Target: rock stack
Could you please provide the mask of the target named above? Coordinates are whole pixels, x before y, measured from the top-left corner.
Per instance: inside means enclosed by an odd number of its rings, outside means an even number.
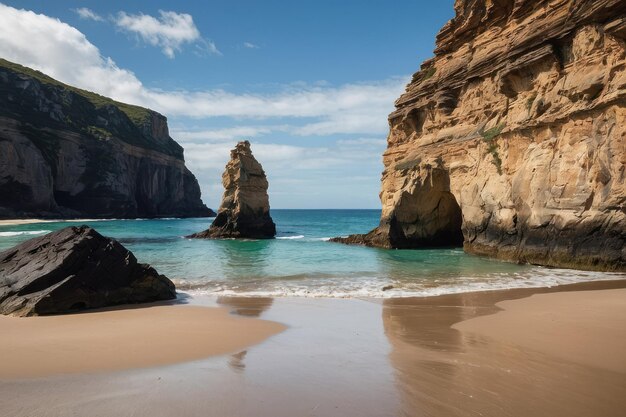
[[[240,141],[231,152],[231,157],[222,176],[222,180],[225,190],[217,216],[208,230],[189,236],[193,238],[242,238],[269,239],[275,237],[276,229],[269,212],[268,182],[262,167],[252,154],[249,141]]]
[[[0,253],[0,313],[27,316],[67,313],[85,309],[123,304],[149,302],[176,298],[175,286],[170,280],[148,265],[138,263],[134,255],[115,240],[103,236],[88,226],[65,228],[41,237],[35,238]]]

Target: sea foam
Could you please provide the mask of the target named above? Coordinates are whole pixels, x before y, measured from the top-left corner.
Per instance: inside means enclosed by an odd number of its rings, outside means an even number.
[[[50,230],[35,230],[33,231],[14,231],[0,232],[0,237],[8,237],[24,235],[37,235],[42,234],[49,233],[52,231]]]

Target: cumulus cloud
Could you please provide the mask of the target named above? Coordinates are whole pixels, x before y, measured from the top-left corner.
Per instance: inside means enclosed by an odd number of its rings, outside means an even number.
[[[86,20],[91,20],[101,22],[105,20],[104,18],[92,10],[86,7],[82,7],[80,8],[74,9],[74,12],[77,13],[80,18]]]
[[[143,89],[142,84],[131,72],[120,68],[110,59],[102,57],[98,49],[78,30],[56,19],[30,11],[20,10],[0,4],[0,55],[4,58],[41,71],[61,81],[109,96],[131,98]]]
[[[160,47],[165,55],[170,58],[174,58],[175,52],[180,50],[183,44],[199,42],[210,52],[215,53],[219,53],[214,43],[202,39],[200,32],[193,21],[193,17],[190,14],[159,10],[159,18],[144,14],[128,14],[122,11],[118,13],[114,20],[115,25],[124,31],[135,35],[145,42],[156,47]]]
[[[38,69],[64,82],[126,102],[149,107],[169,116],[182,116],[198,118],[223,117],[241,119],[295,118],[307,120],[290,129],[293,134],[303,136],[342,133],[380,134],[387,131],[386,115],[392,110],[392,102],[402,92],[408,77],[401,77],[375,82],[346,84],[339,86],[321,84],[301,84],[286,86],[274,93],[260,94],[237,94],[219,89],[204,91],[168,91],[146,88],[132,72],[118,67],[113,60],[102,56],[97,47],[90,43],[82,33],[73,27],[56,19],[30,11],[20,10],[0,4],[0,55],[10,60]]]
[[[179,140],[186,142],[206,142],[229,141],[246,138],[258,137],[277,131],[284,131],[289,128],[286,126],[234,126],[236,127],[219,128],[215,129],[191,130],[180,130],[176,129],[172,130],[172,135]]]
[[[252,49],[259,49],[259,46],[250,42],[244,42],[243,45],[245,48]]]

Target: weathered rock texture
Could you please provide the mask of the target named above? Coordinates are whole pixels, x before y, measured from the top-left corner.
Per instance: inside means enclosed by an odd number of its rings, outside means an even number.
[[[248,141],[241,141],[231,152],[231,157],[222,176],[222,180],[225,190],[219,210],[215,219],[208,230],[190,236],[196,238],[273,238],[277,232],[269,212],[268,182],[261,165],[253,156]]]
[[[134,255],[115,240],[104,237],[87,226],[66,228],[25,242],[15,247],[0,253],[0,313],[26,316],[65,313],[83,309],[104,307],[113,305],[174,299],[176,295],[174,284],[167,278],[148,265],[138,264]]]
[[[34,70],[0,59],[0,218],[31,217],[114,217],[118,218],[207,216],[214,214],[201,202],[199,185],[194,176],[185,166],[182,149],[169,135],[165,117],[147,109],[116,102],[110,99],[63,84]]]
[[[383,209],[380,226],[368,234],[336,240],[392,248],[408,248],[459,243],[462,234],[464,248],[469,253],[545,265],[604,270],[626,270],[626,260],[626,1],[620,0],[456,0],[456,16],[438,33],[435,57],[425,62],[396,103],[396,109],[389,117],[390,131],[384,161],[381,198]]]

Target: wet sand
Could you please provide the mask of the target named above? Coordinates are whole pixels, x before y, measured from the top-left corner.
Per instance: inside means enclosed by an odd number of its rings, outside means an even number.
[[[463,333],[473,333],[509,344],[518,346],[584,365],[626,374],[626,289],[565,292],[555,294],[536,294],[528,298],[498,302],[496,306],[504,310],[495,314],[471,319],[453,325],[452,328],[459,330]]]
[[[339,416],[622,416],[626,405],[626,371],[623,356],[618,354],[626,338],[626,310],[625,281],[606,281],[551,288],[468,293],[426,298],[375,300],[335,299],[290,299],[192,298],[191,303],[200,306],[220,306],[243,318],[257,317],[287,324],[288,328],[262,342],[228,354],[173,365],[121,371],[15,379],[0,377],[0,414],[9,416],[118,415],[153,416]],[[568,343],[579,345],[570,350]]]
[[[451,416],[621,416],[626,408],[626,356],[622,347],[626,341],[626,298],[624,281],[577,284],[551,288],[514,290],[450,295],[429,299],[389,300],[383,312],[386,332],[393,347],[389,357],[396,371],[402,396],[402,415]]]
[[[229,315],[226,309],[191,306],[164,305],[141,308],[124,309],[58,316],[32,317],[24,318],[0,316],[0,333],[3,337],[0,346],[0,378],[24,378],[73,373],[88,373],[165,365],[189,361],[232,352],[260,342],[285,329],[284,324]]]

